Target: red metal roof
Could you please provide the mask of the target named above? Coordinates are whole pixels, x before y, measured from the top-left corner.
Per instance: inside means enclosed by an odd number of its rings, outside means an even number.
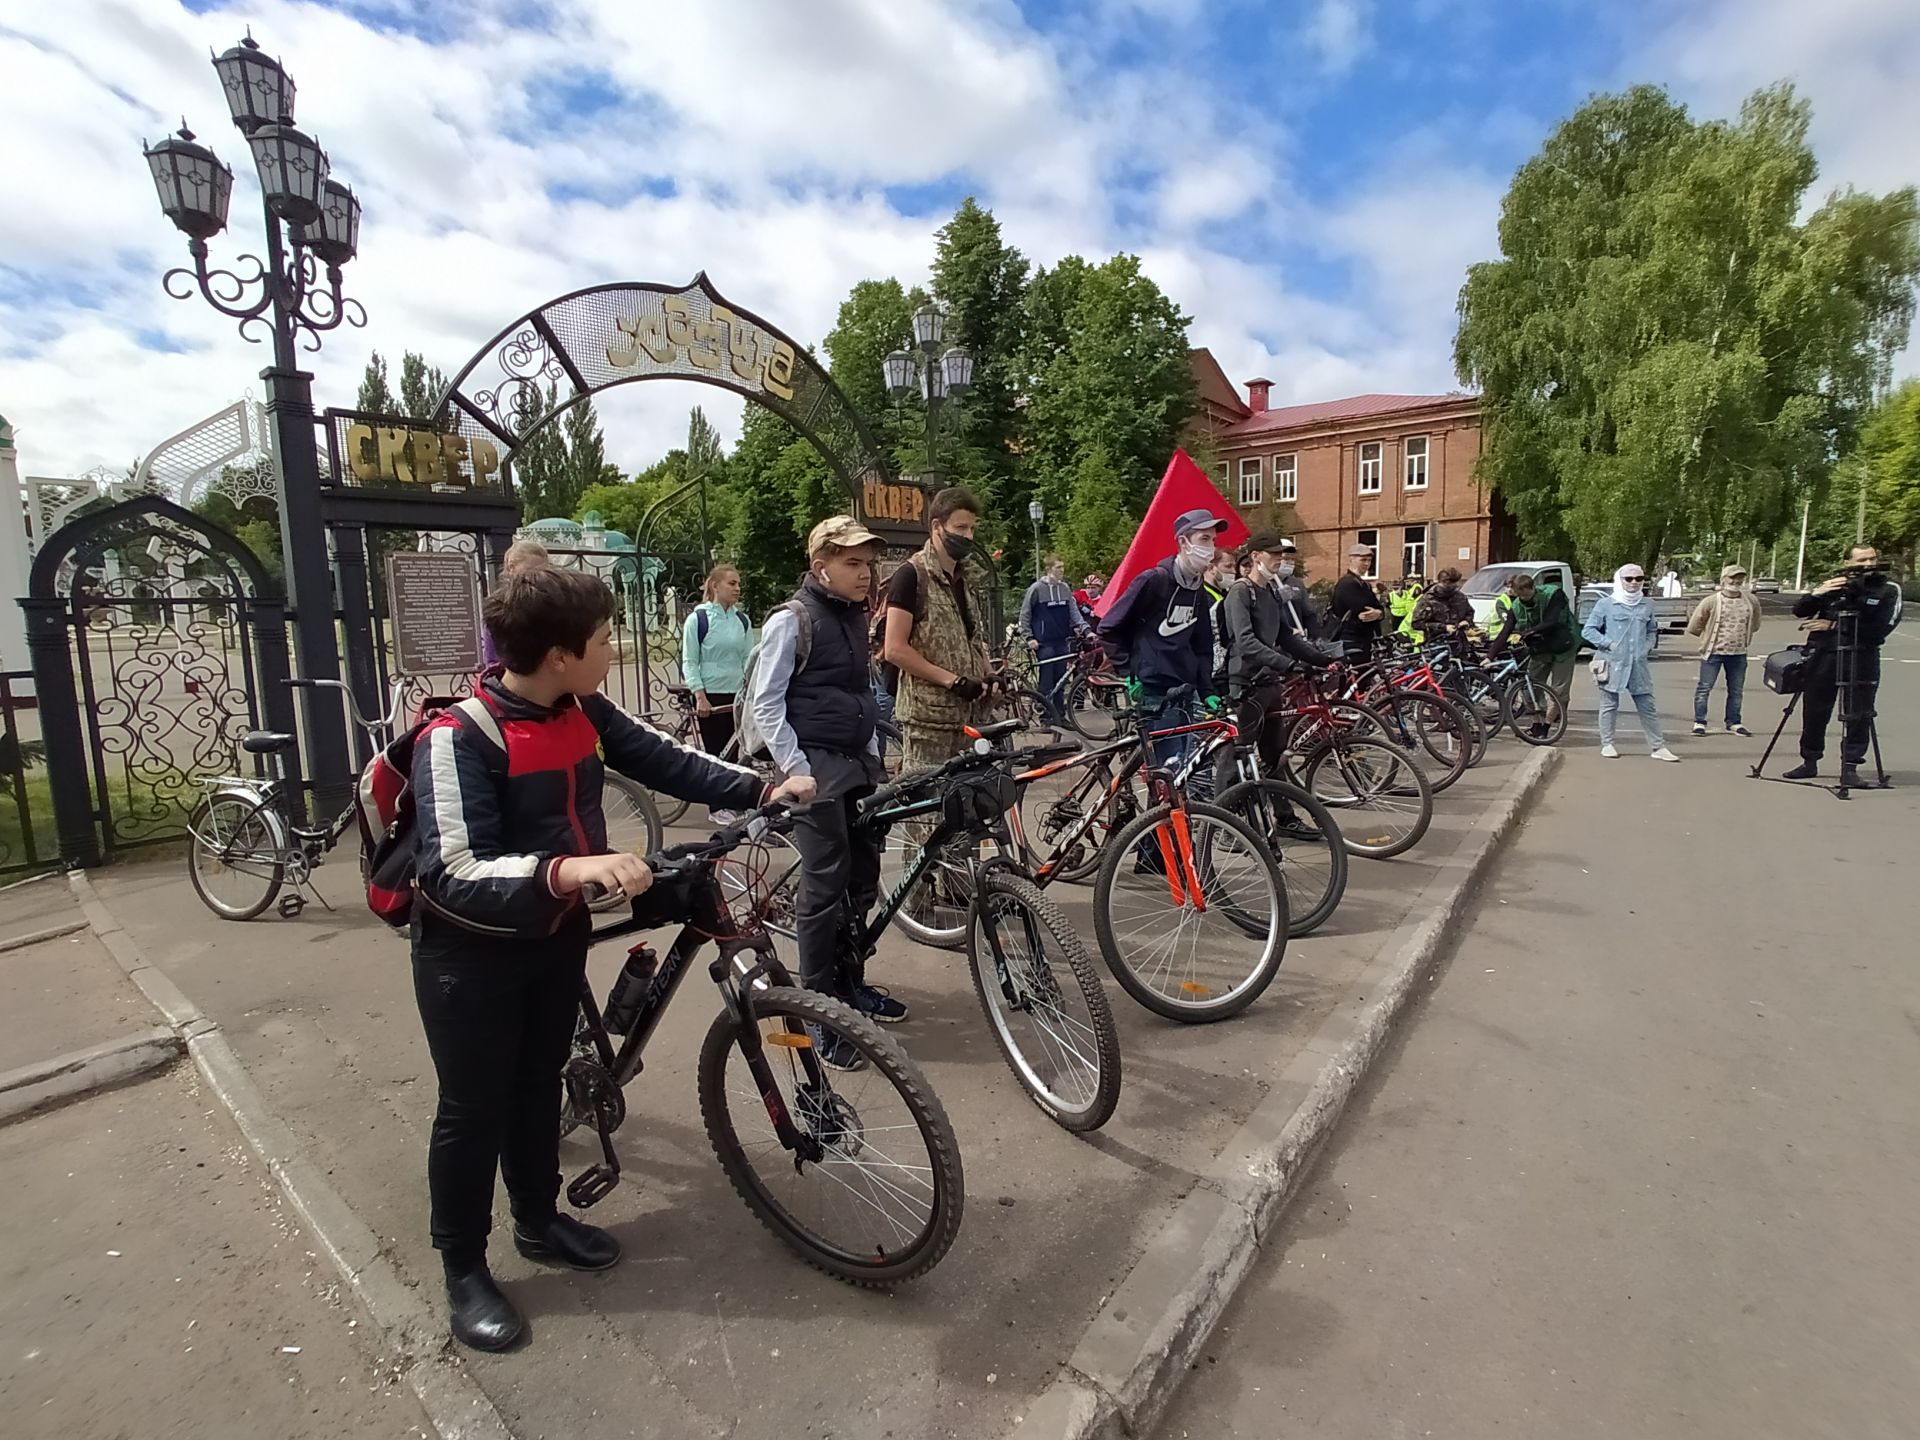
[[[1395,412],[1425,409],[1473,402],[1476,397],[1464,392],[1442,395],[1368,394],[1327,401],[1269,409],[1226,427],[1225,436],[1236,436],[1258,431],[1319,425]]]

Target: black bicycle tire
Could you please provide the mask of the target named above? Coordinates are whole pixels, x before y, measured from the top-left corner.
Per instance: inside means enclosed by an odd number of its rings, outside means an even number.
[[[268,885],[263,897],[251,906],[230,910],[219,905],[207,894],[194,859],[201,847],[199,824],[215,803],[228,800],[264,815],[274,815],[269,827],[282,824],[271,810],[259,809],[257,797],[242,791],[226,790],[217,792],[202,799],[188,815],[189,844],[187,858],[190,884],[205,906],[218,917],[239,923],[255,918],[266,910],[279,895],[285,879],[285,866],[277,862],[272,865]]]
[[[1066,722],[1073,731],[1089,742],[1102,743],[1113,740],[1123,726],[1119,712],[1106,711],[1115,717],[1112,726],[1102,733],[1098,733],[1085,727],[1079,720],[1081,708],[1077,701],[1093,688],[1091,676],[1084,674],[1075,677],[1067,690],[1063,699]]]
[[[653,797],[654,811],[661,827],[677,824],[685,816],[690,804],[687,800],[658,791],[648,790]],[[697,725],[692,711],[685,712],[680,722],[672,728],[657,727],[678,744],[699,746]]]
[[[1456,756],[1448,756],[1429,738],[1426,726],[1416,719],[1409,721],[1415,728],[1421,750],[1444,767],[1444,772],[1428,772],[1427,778],[1434,794],[1442,793],[1464,775],[1470,765],[1477,743],[1473,725],[1462,708],[1453,702],[1429,691],[1395,688],[1388,691],[1387,700],[1397,711],[1401,706],[1431,708],[1453,720],[1460,736],[1461,746]]]
[[[1470,699],[1463,683],[1448,683],[1453,679],[1449,676],[1449,681],[1443,681],[1440,686],[1442,698],[1448,699],[1466,714],[1475,727],[1475,752],[1468,768],[1475,768],[1484,761],[1490,739],[1489,728]]]
[[[1035,884],[1002,868],[987,872],[984,894],[1001,893],[1033,914],[1059,948],[1082,994],[1097,1047],[1099,1071],[1093,1100],[1083,1112],[1063,1112],[1027,1084],[1012,1048],[993,1019],[993,1009],[985,990],[986,978],[977,938],[978,927],[969,920],[967,940],[968,966],[989,1032],[1013,1076],[1037,1107],[1057,1124],[1074,1133],[1088,1133],[1104,1126],[1116,1107],[1121,1087],[1121,1061],[1117,1029],[1096,969],[1074,930]]]
[[[1146,809],[1118,833],[1105,851],[1094,894],[1094,925],[1102,957],[1116,981],[1139,1005],[1164,1018],[1190,1024],[1213,1023],[1237,1015],[1258,999],[1270,985],[1284,961],[1289,930],[1288,900],[1285,884],[1272,853],[1245,821],[1213,804],[1188,803],[1188,813],[1241,832],[1254,854],[1263,859],[1282,914],[1271,958],[1250,974],[1248,980],[1220,999],[1197,1005],[1177,1005],[1139,980],[1126,960],[1121,957],[1111,914],[1113,887],[1121,864],[1133,853],[1135,843],[1170,816],[1174,807],[1165,804]],[[1229,915],[1229,921],[1247,933],[1247,926]]]
[[[1556,728],[1549,722],[1550,735],[1538,738],[1523,730],[1520,716],[1513,712],[1513,698],[1525,688],[1519,684],[1508,686],[1503,696],[1503,720],[1510,732],[1523,743],[1535,746],[1552,746],[1564,737],[1570,721],[1568,696],[1545,680],[1534,682],[1534,689],[1552,698],[1558,705],[1559,722]]]
[[[664,843],[664,821],[658,807],[656,792],[620,772],[606,771],[603,780],[603,790],[618,791],[638,814],[645,834],[640,843],[627,845],[628,850],[642,855],[656,853]],[[601,900],[590,903],[590,908],[599,911],[624,908],[631,902],[618,892],[612,892]],[[605,799],[603,794],[602,807],[605,813]]]
[[[1288,890],[1288,937],[1299,938],[1311,933],[1333,915],[1345,893],[1349,869],[1349,856],[1336,820],[1325,806],[1299,786],[1270,776],[1238,781],[1215,797],[1212,803],[1236,815],[1245,795],[1255,790],[1281,793],[1296,811],[1305,811],[1315,829],[1323,835],[1329,860],[1329,880],[1311,906],[1298,906],[1290,883]],[[1284,852],[1278,856],[1283,883],[1289,878]]]
[[[760,1184],[732,1124],[731,1112],[722,1093],[727,1053],[736,1046],[738,1022],[725,1012],[715,1017],[700,1050],[697,1079],[700,1108],[711,1146],[730,1183],[763,1225],[810,1264],[836,1278],[866,1288],[885,1288],[920,1276],[937,1265],[951,1247],[963,1219],[965,1187],[959,1146],[945,1111],[924,1075],[900,1046],[850,1007],[831,997],[793,987],[776,987],[754,993],[754,1011],[761,1017],[788,1015],[804,1023],[825,1024],[854,1045],[871,1067],[879,1070],[900,1094],[927,1144],[935,1193],[934,1213],[916,1246],[885,1265],[861,1266],[817,1244]]]
[[[963,916],[960,925],[942,928],[926,925],[906,912],[911,895],[910,891],[890,918],[890,923],[915,943],[938,949],[958,951],[965,947],[967,926],[963,907],[955,907]],[[891,784],[909,787],[938,773],[939,767],[922,767],[901,773]],[[893,880],[883,869],[881,883],[883,894],[892,890]],[[927,884],[934,872],[931,868],[914,888],[918,890]],[[943,842],[943,849],[955,842]],[[937,820],[928,820],[928,825],[937,824]]]
[[[1375,859],[1393,858],[1412,848],[1426,834],[1431,822],[1433,807],[1431,788],[1421,770],[1390,747],[1386,747],[1389,754],[1405,763],[1422,797],[1422,805],[1417,823],[1410,834],[1384,846],[1370,847],[1352,838],[1349,827],[1342,827],[1342,836],[1350,854]],[[1325,742],[1299,760],[1300,787],[1312,793],[1311,779],[1318,765],[1340,745],[1348,749],[1377,745],[1381,742],[1361,741]],[[1337,815],[1344,813],[1344,807],[1328,806]],[[1354,807],[1356,814],[1362,807]]]

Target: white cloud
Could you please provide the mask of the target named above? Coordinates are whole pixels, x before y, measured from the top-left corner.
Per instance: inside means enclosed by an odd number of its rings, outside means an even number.
[[[1371,24],[1372,6],[1369,0],[1319,0],[1307,18],[1302,35],[1303,41],[1316,56],[1324,69],[1336,75],[1345,74],[1372,46]]]

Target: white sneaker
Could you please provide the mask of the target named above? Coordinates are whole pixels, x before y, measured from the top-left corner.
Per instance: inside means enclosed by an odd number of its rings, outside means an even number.
[[[1726,734],[1745,737],[1750,737],[1752,733],[1743,723],[1727,726]]]
[[[1618,758],[1619,752],[1614,744],[1610,742],[1602,745],[1600,752],[1603,758]]]
[[[1707,726],[1703,723],[1696,722],[1692,727],[1691,733],[1697,737],[1705,737],[1708,733]]]
[[[1671,762],[1678,762],[1681,758],[1664,745],[1652,751],[1650,757],[1658,761]]]

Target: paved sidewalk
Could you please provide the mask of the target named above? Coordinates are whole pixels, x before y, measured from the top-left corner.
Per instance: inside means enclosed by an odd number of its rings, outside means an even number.
[[[5,1000],[5,1019],[0,1021],[0,1073],[104,1042],[118,1040],[152,1029],[161,1018],[89,929],[77,931],[0,951],[0,994]],[[82,919],[64,877],[55,877],[36,888],[62,903],[61,908],[39,907],[24,915],[0,895],[0,933],[20,937],[59,929]]]
[[[1748,778],[1782,703],[1750,685],[1746,718],[1756,737],[1689,737],[1693,667],[1655,666],[1663,713],[1682,764],[1600,759],[1594,740],[1571,750],[1554,785],[1503,859],[1457,955],[1376,1071],[1157,1433],[1161,1440],[1526,1436],[1652,1440],[1887,1440],[1915,1435],[1920,1404],[1920,1238],[1912,1208],[1920,1186],[1920,981],[1913,966],[1914,865],[1920,820],[1920,636],[1890,640],[1879,707],[1883,744],[1900,789],[1849,799]],[[1795,763],[1793,728],[1770,771]]]
[[[354,1310],[339,1303],[334,1273],[290,1214],[219,1105],[199,1084],[191,1065],[179,1064],[163,1074],[0,1128],[0,1173],[8,1178],[0,1223],[0,1429],[12,1440],[170,1440],[400,1440],[434,1433],[404,1383],[376,1368],[354,1333]]]
[[[526,1305],[535,1330],[532,1350],[468,1363],[511,1427],[522,1436],[978,1435],[1006,1430],[1048,1383],[1147,1243],[1406,914],[1408,904],[1521,759],[1510,744],[1441,799],[1430,838],[1396,862],[1355,861],[1348,899],[1326,933],[1291,946],[1283,974],[1260,1002],[1232,1024],[1188,1028],[1156,1020],[1109,986],[1122,1032],[1126,1084],[1116,1117],[1101,1135],[1080,1141],[1051,1125],[1019,1091],[986,1034],[961,960],[889,939],[873,973],[912,1003],[915,1018],[896,1032],[927,1072],[956,1126],[966,1163],[969,1207],[959,1243],[936,1273],[889,1296],[854,1290],[807,1270],[760,1228],[729,1188],[710,1151],[693,1096],[692,1057],[717,1008],[702,979],[692,977],[649,1051],[647,1072],[629,1092],[633,1117],[619,1137],[629,1178],[593,1215],[625,1240],[629,1261],[608,1275],[580,1277],[538,1270],[496,1245],[496,1270]],[[274,1110],[428,1298],[438,1270],[426,1240],[423,1157],[434,1088],[414,1008],[405,945],[363,913],[346,864],[321,872],[337,910],[230,926],[202,911],[175,863],[105,871],[94,878],[103,900],[146,952],[223,1030]],[[1071,920],[1091,937],[1087,892],[1056,888]],[[592,1158],[587,1142],[570,1140],[563,1155],[570,1174]],[[593,967],[603,986],[622,957],[602,952]]]

